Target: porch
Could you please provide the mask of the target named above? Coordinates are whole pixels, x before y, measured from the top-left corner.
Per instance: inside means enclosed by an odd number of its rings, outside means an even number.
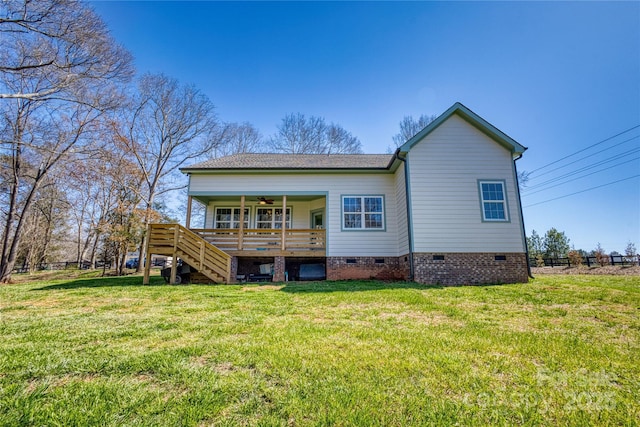
[[[326,234],[325,229],[195,229],[190,230],[212,245],[232,256],[286,256],[309,257],[324,257],[326,253]]]
[[[147,257],[151,254],[165,254],[181,259],[191,267],[216,282],[228,283],[234,281],[239,260],[253,258],[271,259],[276,266],[283,265],[278,274],[273,275],[278,278],[284,274],[285,259],[307,259],[309,264],[313,258],[323,263],[326,256],[327,238],[325,227],[326,193],[283,195],[235,195],[208,193],[188,196],[186,228],[175,224],[152,224],[149,229]],[[203,228],[191,227],[194,200],[203,206],[199,214]],[[175,273],[171,272],[171,283],[175,278]]]
[[[326,256],[326,193],[304,194],[222,194],[213,192],[206,194],[188,195],[186,227],[208,242],[232,256],[288,256],[321,257]],[[193,222],[200,222],[201,227],[192,227],[192,214],[194,201],[201,205],[200,214],[202,218]]]

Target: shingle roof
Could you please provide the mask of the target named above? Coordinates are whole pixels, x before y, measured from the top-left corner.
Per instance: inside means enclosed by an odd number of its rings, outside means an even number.
[[[254,153],[250,154],[238,154],[212,159],[182,168],[181,170],[186,172],[194,170],[215,169],[387,169],[394,156],[390,154],[277,154]]]

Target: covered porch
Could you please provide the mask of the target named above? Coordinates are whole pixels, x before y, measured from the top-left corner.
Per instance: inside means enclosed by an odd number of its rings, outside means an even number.
[[[212,193],[208,194],[189,194],[187,206],[186,227],[208,242],[232,256],[275,256],[322,257],[326,256],[326,222],[327,200],[326,193],[308,194],[231,194]],[[201,205],[198,213],[194,216],[194,211],[198,211],[196,204]]]

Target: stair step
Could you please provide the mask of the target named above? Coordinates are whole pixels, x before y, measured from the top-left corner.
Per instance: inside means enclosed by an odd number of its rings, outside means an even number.
[[[201,254],[200,249],[195,250],[194,246],[204,247],[211,255],[212,251],[218,259],[222,256],[218,248],[205,240],[200,236],[181,226],[176,224],[167,224],[163,225],[156,225],[157,234],[153,234],[154,227],[152,227],[151,244],[150,253],[161,248],[168,254],[172,251],[174,240],[173,233],[180,231],[182,235],[187,243],[176,248],[175,256],[182,259],[186,263],[198,271],[191,274],[201,275],[216,283],[226,283],[226,268],[219,265],[210,265],[206,263],[200,264]]]

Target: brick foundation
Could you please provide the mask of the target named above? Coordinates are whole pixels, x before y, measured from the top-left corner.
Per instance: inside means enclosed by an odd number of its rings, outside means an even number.
[[[528,281],[527,261],[525,253],[414,253],[414,280],[420,283],[450,285],[487,284],[510,283],[523,283]]]
[[[400,257],[326,257],[326,264],[327,280],[371,279],[386,280],[407,280],[409,273],[409,267],[408,256]]]
[[[420,283],[452,286],[459,285],[512,283],[524,283],[528,281],[528,274],[525,253],[414,253],[414,280]],[[327,257],[327,280],[371,279],[388,280],[407,280],[409,273],[408,255],[399,257]]]

